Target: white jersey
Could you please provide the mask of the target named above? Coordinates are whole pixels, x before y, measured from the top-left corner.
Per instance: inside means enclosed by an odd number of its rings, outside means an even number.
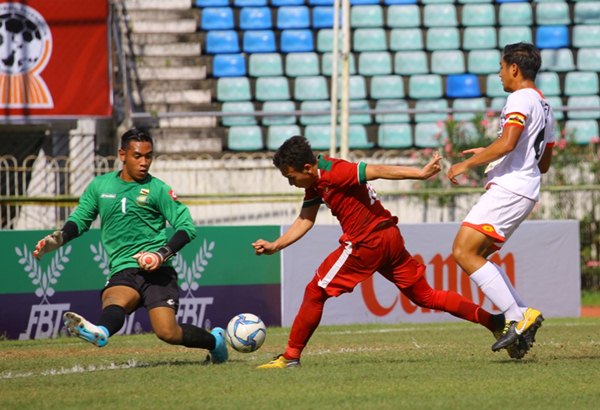
[[[555,124],[552,109],[538,90],[531,88],[524,88],[510,94],[501,113],[499,135],[502,135],[505,126],[518,126],[523,128],[522,133],[514,150],[499,159],[488,164],[486,169],[487,179],[487,185],[496,184],[514,193],[536,201],[539,199],[541,176],[538,165],[546,146],[554,144],[554,130]]]

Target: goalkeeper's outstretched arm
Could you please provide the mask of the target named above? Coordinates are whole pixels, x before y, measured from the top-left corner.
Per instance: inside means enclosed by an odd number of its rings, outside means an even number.
[[[57,249],[71,240],[79,236],[77,225],[71,221],[67,221],[61,230],[57,230],[38,241],[32,255],[37,259],[40,260],[44,254],[53,251]]]

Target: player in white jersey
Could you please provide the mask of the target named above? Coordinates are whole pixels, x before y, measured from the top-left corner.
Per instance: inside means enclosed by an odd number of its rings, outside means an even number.
[[[532,210],[539,198],[541,175],[549,170],[554,142],[554,119],[552,110],[539,90],[535,88],[535,79],[541,65],[540,52],[530,43],[517,43],[505,46],[501,60],[499,76],[505,91],[511,93],[502,112],[499,137],[487,147],[467,150],[463,153],[473,155],[467,159],[450,167],[447,176],[453,184],[457,183],[456,177],[475,167],[487,164],[486,172],[487,176],[486,191],[470,211],[461,225],[453,244],[453,255],[457,262],[484,293],[505,314],[506,324],[504,330],[496,335],[497,339],[492,348],[495,352],[506,347],[511,357],[520,358],[529,350],[535,339],[535,335],[543,320],[542,312],[525,305],[500,267],[487,259],[492,254],[499,249]]]

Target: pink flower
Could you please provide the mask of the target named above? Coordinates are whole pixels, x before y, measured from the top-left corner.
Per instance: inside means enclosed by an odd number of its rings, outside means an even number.
[[[600,137],[595,137],[591,139],[590,143],[595,144],[599,144],[600,142]]]
[[[556,144],[556,146],[560,149],[565,149],[568,143],[566,139],[562,138]]]
[[[446,154],[450,154],[452,151],[452,144],[448,143],[446,143],[444,147],[444,152],[445,150]]]
[[[586,263],[587,268],[588,267],[600,267],[600,261],[596,260],[591,260]]]
[[[484,127],[488,127],[489,125],[489,121],[487,120],[483,120],[482,119],[481,124]]]

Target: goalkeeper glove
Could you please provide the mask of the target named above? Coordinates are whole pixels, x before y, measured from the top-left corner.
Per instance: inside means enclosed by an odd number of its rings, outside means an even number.
[[[64,242],[63,232],[60,229],[46,236],[37,243],[34,252],[33,250],[33,255],[36,259],[41,260],[42,256],[47,253],[55,250],[62,246]]]
[[[153,271],[157,269],[167,260],[175,254],[168,246],[164,246],[153,252],[148,252],[144,251],[136,253],[132,258],[136,259],[140,268],[146,271]]]

